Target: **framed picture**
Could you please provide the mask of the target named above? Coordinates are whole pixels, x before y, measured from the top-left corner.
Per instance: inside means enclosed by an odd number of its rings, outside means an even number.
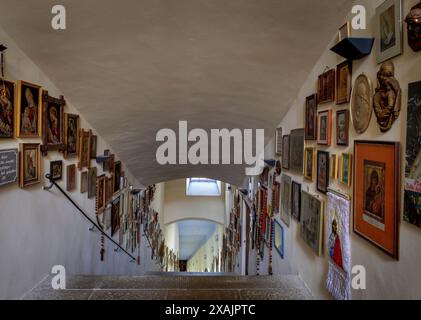
[[[352,123],[357,133],[360,134],[364,133],[367,129],[369,125],[373,111],[373,89],[371,80],[368,76],[364,74],[360,74],[355,80],[351,95],[350,110]]]
[[[14,138],[15,128],[15,83],[4,80],[1,80],[0,87],[0,138]]]
[[[318,126],[317,143],[320,145],[330,146],[331,144],[331,138],[332,116],[332,111],[330,110],[325,110],[327,111],[322,111],[318,113]]]
[[[105,192],[106,176],[102,175],[97,177],[96,186],[96,212],[97,214],[101,214],[104,210],[106,206],[105,199]]]
[[[81,169],[85,167],[90,167],[90,156],[91,142],[92,132],[91,130],[85,131],[84,129],[80,129],[79,144],[79,159],[78,168]]]
[[[354,232],[370,242],[385,252],[393,258],[398,259],[399,255],[398,244],[399,239],[398,235],[400,214],[399,210],[400,188],[399,143],[395,142],[363,141],[354,141],[355,160],[354,203]]]
[[[91,167],[88,171],[88,198],[90,199],[96,196],[96,191],[97,173],[97,168],[95,167]]]
[[[288,170],[290,166],[289,156],[290,148],[290,137],[289,135],[285,135],[284,137],[283,135],[282,152],[282,168]]]
[[[18,149],[0,149],[0,187],[17,182],[18,178],[18,173],[19,153]]]
[[[31,83],[19,80],[18,82],[17,127],[17,138],[41,138],[42,118],[42,87]]]
[[[112,177],[107,177],[106,180],[105,194],[106,204],[109,204],[112,199],[112,194],[111,192],[112,188],[112,184],[113,180]]]
[[[80,123],[79,125],[80,120],[78,115],[70,114],[66,113],[64,123],[64,138],[65,148],[64,157],[67,158],[78,155],[79,151],[79,141]]]
[[[44,155],[50,150],[55,150],[64,151],[65,142],[64,133],[64,113],[65,101],[62,95],[59,99],[49,96],[48,91],[44,90],[43,93],[43,97],[42,101],[43,105],[43,115],[42,138],[43,146],[42,144],[41,149]]]
[[[276,219],[274,222],[274,245],[275,249],[281,257],[283,260],[284,256],[284,228]]]
[[[51,161],[50,164],[50,175],[52,180],[57,181],[62,179],[63,166],[63,162],[60,160],[56,161]]]
[[[278,156],[282,156],[282,128],[278,128],[276,129],[275,146],[275,154]]]
[[[348,146],[349,142],[349,111],[347,110],[340,110],[336,112],[336,144],[339,146]]]
[[[404,212],[403,216],[405,221],[416,226],[421,227],[421,208],[418,203],[421,203],[421,172],[418,164],[421,158],[421,145],[419,141],[421,134],[421,108],[419,102],[421,99],[421,81],[413,83],[410,83],[408,87],[408,102],[406,127],[406,131],[405,180]]]
[[[376,29],[377,59],[377,63],[379,64],[403,53],[402,12],[402,0],[385,0],[380,6],[376,8],[375,23]]]
[[[295,171],[301,174],[303,173],[304,151],[304,142],[305,136],[304,129],[296,129],[291,131],[290,138],[290,169]]]
[[[111,213],[111,236],[114,236],[116,232],[120,229],[120,197],[118,197],[112,202]]]
[[[294,181],[292,183],[292,198],[291,213],[292,217],[296,219],[298,221],[300,221],[301,205],[301,184],[298,183]]]
[[[336,154],[332,154],[330,157],[330,163],[329,167],[330,173],[329,175],[331,179],[335,179],[335,181],[338,177],[338,161],[339,163],[338,157]]]
[[[351,25],[350,21],[347,21],[346,23],[339,28],[338,34],[338,38],[339,42],[347,38],[351,37]]]
[[[81,177],[80,192],[83,194],[87,192],[88,190],[88,172],[86,171],[82,172],[81,173]]]
[[[351,89],[352,87],[352,61],[345,61],[337,66],[336,77],[336,104],[338,105],[350,102]]]
[[[305,155],[304,174],[304,178],[310,181],[314,181],[313,180],[315,169],[315,157],[316,151],[315,153],[315,148],[311,147],[309,147],[305,149]]]
[[[97,137],[96,135],[92,135],[91,140],[90,155],[90,159],[96,159],[97,155]]]
[[[283,222],[288,226],[290,225],[291,213],[291,193],[292,181],[291,177],[288,176],[284,174],[281,179],[281,213],[280,215]]]
[[[311,141],[316,140],[317,136],[317,96],[318,95],[314,94],[306,98],[305,115],[305,140],[307,140]]]
[[[322,151],[318,151],[317,154],[317,190],[322,193],[326,194],[328,192],[329,182],[329,152]]]
[[[20,144],[20,162],[19,184],[21,188],[24,188],[39,183],[41,178],[41,172],[40,149],[40,144]]]
[[[109,157],[109,171],[112,175],[114,171],[115,158],[115,155],[114,154],[110,154]]]
[[[76,190],[76,165],[74,164],[72,164],[67,166],[67,179],[66,188],[69,192],[74,190],[75,188]]]
[[[340,166],[340,173],[339,178],[340,182],[344,184],[349,187],[351,186],[352,172],[352,155],[348,153],[343,153],[341,157]]]
[[[114,194],[118,193],[120,190],[120,183],[122,166],[120,161],[116,161],[118,162],[114,162],[113,177],[113,189],[112,189]]]
[[[316,197],[302,190],[301,199],[301,210],[300,233],[302,238],[311,248],[319,257],[322,253],[323,227],[324,203]]]
[[[335,71],[336,70],[332,69],[324,73],[318,77],[318,90],[317,92],[318,104],[322,104],[331,102],[335,101]]]
[[[104,156],[109,158],[103,162],[103,171],[106,172],[110,172],[110,157],[109,159],[110,154],[110,150],[106,149],[105,151],[104,149]]]

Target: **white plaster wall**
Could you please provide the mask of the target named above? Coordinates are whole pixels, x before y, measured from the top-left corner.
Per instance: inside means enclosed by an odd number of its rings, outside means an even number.
[[[141,266],[129,262],[129,258],[122,253],[115,253],[110,243],[106,239],[106,255],[104,263],[100,261],[100,233],[87,230],[90,226],[69,202],[55,189],[49,192],[41,190],[45,183],[44,177],[41,184],[22,190],[15,184],[0,188],[0,299],[12,299],[21,297],[24,293],[33,287],[49,273],[54,265],[64,265],[68,274],[140,274],[148,270],[156,270],[155,264],[151,262],[146,247],[146,240],[142,239],[141,258]],[[7,44],[5,78],[11,81],[24,80],[42,85],[53,97],[63,94],[28,57],[20,50],[9,36],[0,28],[0,42]],[[69,195],[94,219],[95,200],[87,200],[87,195],[74,191]],[[69,164],[76,163],[77,159],[64,160],[58,152],[49,152],[48,157],[42,158],[42,177],[49,171],[49,161],[63,159],[64,168]],[[0,141],[0,149],[18,148],[19,143],[41,142],[40,139],[12,139]],[[104,149],[110,149],[99,135],[94,131],[98,136],[98,154],[102,154]],[[123,168],[133,186],[139,187],[138,183],[123,164]],[[67,100],[66,113],[78,113],[75,107]],[[81,128],[92,128],[81,115]],[[77,171],[77,185],[79,190],[81,172]],[[65,189],[65,170],[63,171],[64,179],[58,183]],[[98,166],[98,174],[102,174],[102,168]]]
[[[371,244],[351,232],[352,258],[352,265],[365,265],[367,272],[367,289],[363,291],[353,291],[353,299],[390,299],[394,298],[407,299],[421,298],[421,278],[419,272],[421,264],[421,230],[405,222],[401,222],[400,229],[400,261],[395,261],[386,255]],[[395,64],[396,76],[400,83],[403,91],[401,115],[389,132],[381,135],[374,113],[368,131],[359,136],[350,125],[350,148],[336,147],[335,141],[335,131],[333,126],[332,144],[332,148],[318,148],[334,153],[353,152],[353,143],[354,139],[368,140],[401,141],[403,154],[405,148],[408,83],[421,80],[421,54],[413,52],[407,44],[407,33],[404,29],[404,54],[392,60]],[[286,253],[286,258],[297,270],[299,274],[311,289],[316,298],[331,298],[325,289],[325,284],[327,272],[327,255],[318,258],[300,237],[298,223],[292,219],[291,227],[285,229]],[[330,51],[328,47],[322,56],[300,91],[299,95],[290,110],[281,123],[283,134],[289,134],[290,130],[304,127],[304,114],[305,98],[316,92],[317,76],[323,72],[326,66],[333,68],[344,60]],[[379,67],[376,62],[375,46],[371,55],[353,63],[353,81],[362,72],[368,75],[376,85],[376,74]],[[362,0],[358,3],[365,5],[367,9],[368,30],[362,31],[353,31],[353,36],[375,36],[374,29],[374,18],[375,8],[383,2],[382,0]],[[284,171],[302,184],[303,189],[315,193],[315,183],[303,182],[303,176]],[[350,107],[348,105],[337,106],[333,103],[319,107],[320,110],[327,109],[338,110]],[[418,2],[417,0],[405,0],[404,5],[404,16],[409,12],[410,8]],[[284,263],[274,254],[274,271],[278,272]],[[333,182],[332,186],[352,194],[352,189],[347,190]],[[267,151],[266,156],[273,156],[272,146]],[[307,147],[315,144],[307,142]],[[335,127],[336,120],[334,115],[333,123]],[[402,164],[402,176],[405,169]],[[403,165],[404,157],[400,157]],[[403,185],[401,197],[403,200]],[[324,199],[324,195],[318,194]]]
[[[176,223],[170,223],[172,224],[165,225],[165,243],[167,247],[171,250],[172,249],[177,255],[178,257],[179,249],[179,231],[178,224]]]
[[[217,197],[186,196],[186,183],[184,179],[165,182],[165,190],[164,213],[163,217],[165,225],[179,220],[198,219],[210,220],[219,223],[224,224],[224,215],[225,211],[224,202],[224,192],[221,193],[221,196]],[[224,190],[224,182],[221,185],[222,190]]]

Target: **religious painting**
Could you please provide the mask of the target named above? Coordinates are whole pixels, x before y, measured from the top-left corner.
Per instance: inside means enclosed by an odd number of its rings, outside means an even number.
[[[292,181],[291,177],[290,177],[286,175],[282,175],[281,182],[281,213],[280,215],[283,222],[288,226],[290,225],[291,213],[291,193]]]
[[[105,197],[107,205],[112,199],[112,194],[111,192],[112,188],[112,184],[113,180],[112,177],[106,177]]]
[[[330,175],[329,173],[330,178],[336,180],[338,177],[338,164],[339,160],[337,155],[336,154],[332,154],[330,157],[330,163],[329,167]]]
[[[343,153],[341,157],[340,166],[340,174],[339,176],[340,182],[349,187],[351,186],[352,172],[352,155],[348,153]]]
[[[50,176],[52,180],[57,181],[62,179],[63,164],[64,163],[60,160],[56,161],[51,161],[50,164]]]
[[[404,219],[405,221],[421,227],[421,219],[418,199],[421,192],[421,146],[420,142],[421,132],[421,81],[413,83],[410,83],[408,87],[407,129],[406,135],[405,176],[405,188]]]
[[[323,227],[324,203],[316,197],[302,190],[301,199],[301,210],[300,233],[302,238],[319,257],[322,253]]]
[[[20,164],[19,183],[20,187],[23,188],[39,183],[41,178],[41,171],[40,148],[40,144],[20,144]]]
[[[96,186],[96,212],[97,214],[101,214],[104,210],[106,206],[105,199],[105,190],[106,176],[102,175],[97,177]]]
[[[322,111],[318,113],[318,126],[317,143],[320,145],[330,146],[331,142],[331,138],[332,116],[332,111],[330,110],[325,110],[327,111]]]
[[[91,144],[92,132],[91,130],[85,131],[84,129],[80,129],[79,144],[79,159],[78,168],[81,169],[84,167],[90,167],[90,150]]]
[[[43,124],[42,137],[43,145],[41,148],[44,155],[50,150],[64,150],[64,144],[65,140],[64,135],[64,113],[65,101],[62,95],[59,99],[49,96],[48,91],[43,90],[43,95]]]
[[[349,142],[349,111],[347,110],[340,110],[336,112],[336,144],[339,146],[348,146]]]
[[[314,94],[306,98],[305,113],[305,140],[307,140],[311,141],[316,140],[317,136],[317,96],[318,95]]]
[[[399,208],[400,186],[399,143],[395,142],[363,141],[354,141],[355,163],[354,202],[354,232],[364,238],[378,247],[394,258],[398,260],[398,242]]]
[[[332,102],[335,100],[335,69],[331,69],[324,73],[318,77],[318,89],[317,94],[318,100],[318,104],[322,104]]]
[[[314,181],[313,180],[315,169],[315,156],[316,152],[314,147],[309,147],[305,149],[304,172],[304,178],[310,181]]]
[[[70,192],[76,189],[76,165],[74,164],[72,164],[67,166],[67,177],[66,190]]]
[[[396,56],[402,54],[403,50],[402,13],[402,0],[385,0],[380,6],[376,8],[376,14],[375,18],[376,32],[377,54],[377,62],[379,64]]]
[[[79,152],[79,134],[80,130],[79,117],[78,115],[70,114],[65,114],[64,138],[65,148],[64,157],[67,158],[73,156],[77,156]]]
[[[110,172],[110,150],[106,149],[105,151],[104,149],[104,156],[107,157],[109,157],[103,162],[102,166],[103,164],[103,171],[106,172]]]
[[[301,174],[303,173],[304,150],[304,142],[305,136],[304,129],[296,129],[291,131],[290,138],[290,169],[297,172]]]
[[[285,135],[284,137],[283,135],[282,152],[282,168],[288,170],[290,166],[290,137],[289,135]]]
[[[0,187],[6,185],[11,184],[16,182],[18,178],[18,156],[19,154],[18,149],[0,149]]]
[[[86,171],[82,172],[81,173],[80,193],[84,194],[85,193],[88,191],[88,172]]]
[[[14,138],[15,126],[15,83],[4,80],[1,80],[0,89],[0,138]]]
[[[88,198],[90,199],[96,196],[96,190],[97,172],[97,168],[95,167],[91,167],[88,171]]]
[[[329,185],[329,152],[322,151],[318,151],[317,154],[317,190],[322,193],[327,193]]]
[[[116,232],[120,229],[120,197],[118,197],[112,202],[111,211],[111,236],[114,236]]]
[[[275,219],[274,226],[274,245],[275,249],[281,257],[283,260],[284,256],[285,249],[284,241],[285,237],[284,236],[284,227],[276,220]]]
[[[112,189],[114,194],[118,193],[120,190],[121,176],[121,172],[122,166],[120,161],[118,161],[114,163],[113,176],[113,189]]]
[[[337,77],[336,82],[336,104],[338,105],[350,102],[351,89],[352,85],[352,61],[345,61],[337,66],[336,77]]]
[[[96,159],[97,155],[97,137],[96,135],[92,135],[91,140],[90,155],[90,159]]]
[[[301,207],[301,184],[298,183],[294,181],[292,183],[292,196],[291,213],[292,217],[296,219],[298,221],[300,221]]]
[[[277,156],[281,156],[282,154],[282,128],[278,128],[276,129],[275,144],[275,153]]]
[[[351,120],[355,130],[359,134],[363,134],[367,129],[369,125],[373,111],[373,89],[371,80],[364,74],[360,74],[357,78],[354,83],[353,89],[352,89],[350,106]]]
[[[42,111],[42,90],[40,86],[19,80],[18,82],[17,127],[17,138],[37,138],[41,137]]]
[[[338,38],[339,42],[347,38],[351,37],[351,25],[350,21],[347,21],[346,23],[339,28],[338,34]]]

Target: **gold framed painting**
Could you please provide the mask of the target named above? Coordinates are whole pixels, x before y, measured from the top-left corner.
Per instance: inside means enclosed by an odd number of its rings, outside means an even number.
[[[80,124],[80,120],[79,115],[71,114],[66,113],[64,123],[64,139],[65,147],[64,158],[68,158],[72,156],[77,156],[79,153],[79,140]]]
[[[40,148],[40,144],[28,144],[20,144],[20,167],[19,182],[20,188],[25,188],[32,185],[37,184],[41,181],[41,171]]]
[[[14,138],[15,128],[15,83],[1,79],[0,90],[0,139],[7,138]]]
[[[335,180],[338,178],[338,166],[339,160],[338,162],[338,157],[336,154],[332,154],[330,158],[330,163],[329,167],[330,173],[330,178],[331,178]]]
[[[42,101],[43,105],[43,112],[42,139],[43,144],[41,147],[42,154],[45,155],[51,150],[55,150],[64,151],[65,147],[64,140],[64,113],[65,101],[62,95],[59,99],[49,96],[48,91],[44,90],[43,93],[43,97]]]
[[[305,148],[304,157],[304,178],[310,181],[313,181],[315,169],[315,148],[313,147],[307,147],[309,148]]]
[[[90,166],[90,157],[92,130],[85,131],[84,129],[80,129],[79,142],[79,159],[78,168],[81,169],[85,167],[89,168]]]
[[[347,153],[343,153],[340,160],[340,168],[339,181],[343,184],[349,187],[351,186],[352,176],[352,154]]]
[[[350,100],[352,85],[352,61],[347,60],[337,66],[336,77],[336,104],[338,105],[348,103]]]
[[[18,93],[17,116],[17,138],[41,138],[42,122],[42,87],[31,83],[19,80],[18,83]]]
[[[348,21],[340,27],[338,31],[338,38],[339,42],[347,38],[351,37],[351,25],[350,21]]]
[[[96,212],[97,214],[101,214],[104,210],[106,206],[106,198],[105,200],[106,192],[106,175],[102,175],[97,177],[96,184]]]

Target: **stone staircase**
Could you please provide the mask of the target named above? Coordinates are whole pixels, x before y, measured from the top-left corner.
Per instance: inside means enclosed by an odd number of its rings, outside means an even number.
[[[140,276],[67,276],[65,290],[53,290],[51,286],[51,276],[47,277],[35,288],[23,296],[23,300],[45,300],[49,299],[58,300],[308,300],[313,298],[311,293],[299,277],[291,275],[273,276],[245,276],[223,275],[183,274],[179,273],[161,274],[154,273],[150,275]]]

